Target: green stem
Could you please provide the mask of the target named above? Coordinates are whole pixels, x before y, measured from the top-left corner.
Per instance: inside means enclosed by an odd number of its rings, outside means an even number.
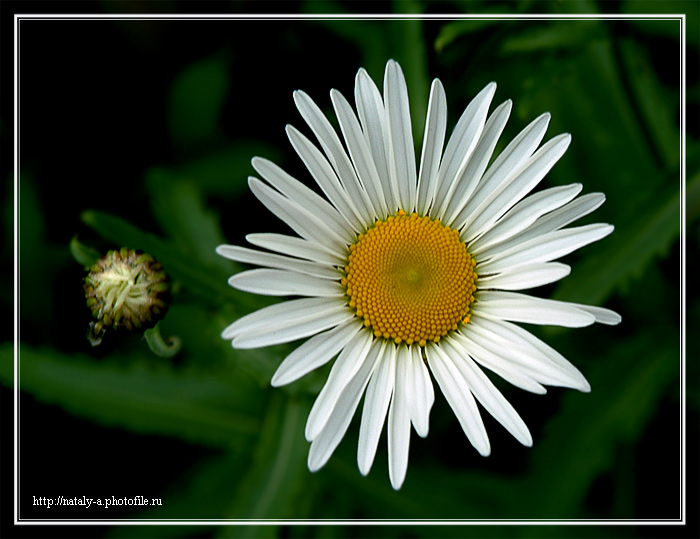
[[[181,348],[182,342],[180,338],[175,336],[168,338],[167,344],[162,338],[159,327],[159,322],[154,327],[145,331],[144,336],[150,349],[158,356],[167,358],[175,356]]]

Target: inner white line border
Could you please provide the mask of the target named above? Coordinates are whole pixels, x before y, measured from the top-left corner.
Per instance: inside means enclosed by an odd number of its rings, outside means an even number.
[[[686,525],[686,519],[686,354],[686,273],[685,269],[686,251],[686,14],[680,14],[516,14],[478,15],[414,14],[221,14],[14,14],[14,98],[13,130],[14,138],[14,318],[13,325],[14,347],[14,412],[13,416],[14,456],[14,525],[242,525],[385,525],[548,525],[618,526],[633,525]],[[197,519],[191,520],[171,519],[115,520],[93,519],[60,520],[38,519],[19,519],[19,478],[18,467],[19,445],[19,253],[19,84],[19,24],[21,20],[154,20],[293,20],[447,20],[604,20],[668,20],[680,22],[680,62],[681,74],[680,108],[681,135],[680,139],[681,175],[680,225],[681,229],[680,259],[681,347],[680,393],[681,399],[681,455],[680,484],[681,518],[676,520],[621,519],[617,520],[545,520],[541,519],[499,520],[404,520],[397,519],[375,520],[237,520]]]

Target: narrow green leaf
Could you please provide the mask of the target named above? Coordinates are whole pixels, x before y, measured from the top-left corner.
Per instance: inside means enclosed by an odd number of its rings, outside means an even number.
[[[300,518],[295,509],[304,492],[304,479],[309,474],[306,464],[308,445],[304,437],[304,424],[310,408],[307,403],[289,399],[282,392],[276,392],[270,402],[257,448],[254,455],[252,465],[246,476],[238,485],[237,493],[226,512],[226,518],[259,520],[264,519]],[[275,536],[275,529],[268,527],[244,528],[230,527],[221,530],[220,537],[260,537]]]
[[[280,150],[264,143],[237,140],[218,150],[209,152],[173,168],[172,173],[178,177],[192,181],[205,196],[218,195],[237,195],[248,190],[248,177],[253,173],[251,159],[257,155],[278,162],[281,155]]]
[[[220,53],[195,63],[184,69],[174,80],[168,100],[170,134],[174,144],[182,148],[192,144],[205,142],[214,136],[218,128],[222,110],[230,84],[227,54]]]
[[[98,362],[82,355],[65,355],[46,349],[38,349],[22,345],[19,352],[19,389],[28,392],[43,402],[58,405],[68,412],[103,425],[125,428],[132,431],[172,436],[193,442],[217,447],[234,448],[247,447],[259,430],[260,401],[258,388],[248,378],[229,372],[201,371],[191,367],[176,369],[164,360],[151,356],[122,358],[114,357]],[[12,362],[3,362],[0,372],[0,379],[6,384],[12,384]]]
[[[164,231],[187,257],[196,259],[206,266],[221,268],[224,272],[230,268],[229,263],[215,252],[217,246],[225,243],[217,218],[205,208],[200,191],[193,182],[179,178],[162,169],[151,169],[147,174],[146,184],[149,191],[153,214]]]
[[[489,14],[495,15],[500,14],[510,13],[509,7],[505,6],[495,6],[492,10],[478,18],[459,19],[445,24],[441,27],[437,37],[434,43],[435,50],[440,53],[459,38],[468,36],[485,28],[497,25],[508,24],[507,20],[495,18],[488,18]]]
[[[629,39],[621,39],[620,44],[620,49],[626,73],[635,100],[644,122],[646,132],[654,144],[654,148],[667,168],[676,168],[679,162],[681,137],[679,129],[675,124],[674,118],[680,109],[680,94],[676,92],[676,106],[673,106],[672,96],[665,95],[656,75],[646,55],[638,43]],[[680,75],[678,75],[678,86],[680,86]]]
[[[560,50],[567,47],[579,47],[586,44],[592,39],[602,36],[602,29],[600,23],[594,20],[583,20],[569,21],[549,21],[541,26],[529,24],[519,32],[513,33],[501,43],[501,51],[506,54],[518,54],[544,50]]]
[[[97,262],[101,256],[101,253],[95,249],[81,243],[75,235],[70,241],[69,248],[71,254],[75,260],[77,262],[86,268],[88,268]]]

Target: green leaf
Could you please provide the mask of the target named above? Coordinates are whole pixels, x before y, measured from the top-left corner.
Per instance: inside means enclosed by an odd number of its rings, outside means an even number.
[[[495,18],[487,18],[489,14],[501,14],[510,13],[510,9],[505,6],[494,6],[493,10],[488,10],[488,13],[484,14],[484,18],[478,18],[460,19],[444,24],[440,29],[434,43],[434,49],[439,53],[458,39],[462,37],[468,36],[483,29],[498,25],[508,24],[506,20]]]
[[[305,493],[304,480],[309,474],[306,464],[306,458],[309,445],[304,436],[304,424],[310,408],[307,403],[286,398],[282,392],[276,392],[268,408],[260,438],[248,473],[238,484],[237,492],[226,512],[226,518],[237,520],[244,519],[259,520],[301,518],[297,508]],[[261,537],[276,536],[275,527],[228,527],[220,530],[219,537]]]
[[[217,218],[205,208],[200,192],[195,184],[173,175],[162,169],[151,169],[147,174],[146,180],[154,215],[161,227],[186,257],[196,259],[206,266],[219,268],[226,272],[231,265],[222,257],[216,254],[216,247],[225,243]]]
[[[638,277],[655,257],[666,252],[672,242],[679,238],[681,222],[680,193],[675,191],[663,200],[653,199],[639,213],[636,219],[624,222],[613,234],[604,240],[596,252],[577,265],[570,276],[565,279],[557,289],[554,298],[597,305],[601,304],[615,291],[625,286],[631,278]],[[697,189],[697,185],[700,181],[700,173],[697,173],[688,189]]]
[[[70,241],[69,248],[71,254],[75,260],[77,262],[87,269],[96,263],[101,256],[101,253],[95,249],[81,243],[75,235]]]
[[[529,24],[519,32],[513,33],[502,42],[501,51],[505,54],[520,54],[543,50],[560,50],[567,47],[579,47],[586,44],[592,39],[602,36],[602,28],[598,21],[592,20],[569,21],[551,21],[541,26]]]
[[[168,362],[148,354],[140,357],[132,353],[128,359],[116,356],[98,362],[84,355],[65,355],[54,351],[22,345],[19,351],[19,389],[28,392],[43,402],[58,405],[68,412],[103,425],[125,428],[137,432],[166,435],[215,447],[234,448],[247,447],[259,430],[260,400],[258,387],[248,378],[231,371],[213,370],[200,370],[193,367],[174,368]],[[12,384],[12,363],[3,362],[0,368],[0,379],[6,384]]]
[[[176,146],[183,148],[193,144],[201,144],[213,138],[218,129],[223,106],[230,86],[230,78],[227,54],[219,53],[188,66],[173,81],[168,101],[168,116],[171,139]]]
[[[200,156],[187,161],[172,169],[172,174],[195,183],[200,192],[207,196],[214,195],[237,195],[248,190],[248,178],[253,171],[250,160],[257,155],[277,162],[282,155],[278,149],[266,144],[241,140],[228,144],[224,147],[215,151],[211,151]]]
[[[659,155],[666,168],[677,168],[680,157],[681,134],[674,120],[680,106],[680,102],[676,100],[676,106],[668,106],[673,102],[674,96],[665,94],[651,65],[648,58],[638,43],[629,39],[621,39],[620,44],[620,50],[626,75],[630,82],[631,89],[644,123],[645,130],[649,138],[653,141],[654,149]],[[680,86],[680,73],[678,82]]]

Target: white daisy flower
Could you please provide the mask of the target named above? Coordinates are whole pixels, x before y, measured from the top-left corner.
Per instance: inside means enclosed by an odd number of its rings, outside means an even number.
[[[336,89],[330,93],[343,140],[307,93],[294,92],[295,104],[319,143],[320,149],[293,126],[286,127],[289,139],[326,198],[321,196],[267,160],[255,157],[251,163],[264,181],[251,176],[249,186],[257,198],[299,236],[268,233],[247,235],[248,242],[267,251],[223,244],[216,251],[226,258],[263,267],[233,275],[228,282],[239,290],[274,296],[302,296],[258,310],[232,323],[221,335],[239,349],[261,347],[309,338],[282,361],[272,380],[273,387],[288,384],[336,358],[308,417],[305,434],[311,445],[307,465],[314,472],[326,463],[344,435],[364,393],[357,464],[362,474],[370,472],[385,421],[388,432],[389,477],[395,490],[401,487],[407,472],[411,425],[421,437],[427,436],[434,393],[430,372],[456,415],[468,439],[481,455],[490,455],[490,445],[476,401],[526,447],[533,443],[528,427],[481,368],[489,369],[517,387],[536,393],[545,393],[544,385],[569,387],[587,392],[591,388],[582,374],[558,352],[512,322],[578,327],[620,323],[618,314],[603,308],[533,297],[517,291],[554,282],[570,274],[570,266],[553,261],[613,232],[609,223],[563,228],[603,204],[604,194],[595,193],[576,198],[583,186],[575,184],[530,193],[565,152],[572,137],[559,134],[540,147],[550,118],[546,113],[531,122],[488,167],[512,107],[508,100],[487,115],[497,84],[489,83],[466,108],[445,146],[447,111],[444,88],[437,78],[432,84],[419,169],[416,165],[406,82],[397,62],[387,62],[383,97],[364,68],[358,71],[355,87],[356,112]]]

